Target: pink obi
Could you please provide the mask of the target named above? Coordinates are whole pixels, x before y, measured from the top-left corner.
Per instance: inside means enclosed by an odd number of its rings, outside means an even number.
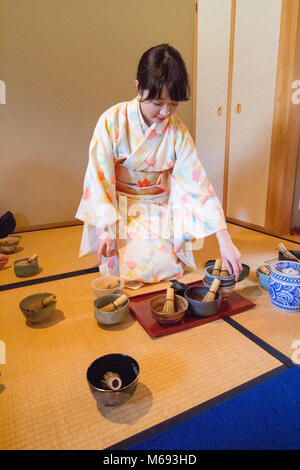
[[[144,195],[148,194],[151,195],[158,194],[164,192],[162,189],[156,186],[157,181],[161,173],[159,172],[141,172],[134,170],[129,169],[125,167],[118,163],[117,162],[115,166],[116,186],[116,190],[122,192],[131,194]]]

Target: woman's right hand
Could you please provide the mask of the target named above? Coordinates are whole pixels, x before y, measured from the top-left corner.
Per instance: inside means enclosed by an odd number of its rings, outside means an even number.
[[[114,241],[112,240],[110,235],[109,232],[103,232],[99,237],[97,254],[98,264],[99,266],[101,263],[101,256],[108,257],[110,257],[116,254],[117,252],[115,248],[111,248]]]

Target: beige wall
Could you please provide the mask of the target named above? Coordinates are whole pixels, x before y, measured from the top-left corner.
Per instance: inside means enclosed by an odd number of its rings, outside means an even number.
[[[73,220],[81,195],[82,185],[87,162],[89,142],[98,117],[105,109],[118,102],[130,99],[136,94],[134,83],[137,64],[142,53],[150,47],[163,42],[167,42],[179,49],[185,59],[192,82],[193,72],[194,0],[99,0],[0,0],[0,79],[6,84],[6,104],[0,104],[0,215],[9,210],[13,212],[17,221],[17,228]],[[178,113],[192,133],[192,101],[181,105]]]

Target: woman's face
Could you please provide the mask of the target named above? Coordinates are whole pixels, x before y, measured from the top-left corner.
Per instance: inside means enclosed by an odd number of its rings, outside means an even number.
[[[143,94],[141,97],[142,100],[146,100],[140,102],[140,106],[141,112],[144,118],[146,123],[150,126],[154,123],[159,123],[173,115],[176,111],[179,103],[171,100],[167,89],[164,84],[161,94],[160,98],[154,99],[147,101],[147,97],[149,93],[149,90],[144,90]]]

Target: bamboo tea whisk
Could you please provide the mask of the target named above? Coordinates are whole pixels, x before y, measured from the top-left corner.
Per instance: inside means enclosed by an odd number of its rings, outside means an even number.
[[[56,301],[57,299],[55,295],[51,295],[39,301],[35,302],[30,305],[30,310],[37,310],[41,309],[51,303]]]
[[[35,254],[31,256],[26,259],[26,262],[30,264],[31,263],[37,259],[38,258],[38,254]]]
[[[215,279],[211,285],[209,291],[208,291],[203,299],[203,302],[209,302],[214,300],[219,287],[221,281],[219,279]]]
[[[128,299],[127,295],[125,294],[122,295],[111,303],[102,307],[101,308],[102,311],[107,312],[112,312],[118,309],[121,305],[125,304]]]
[[[162,313],[166,313],[166,314],[170,313],[174,313],[175,310],[174,305],[174,289],[171,287],[170,286],[167,290],[165,303],[164,304]]]
[[[222,261],[220,275],[220,277],[225,277],[229,276],[229,273],[224,262],[223,263],[223,259]]]
[[[283,243],[279,243],[281,244],[278,244],[278,248],[281,253],[284,254],[285,257],[297,262],[300,262],[300,261],[296,256],[286,249],[285,245]]]
[[[214,267],[212,273],[213,276],[220,276],[220,272],[222,264],[222,259],[216,259],[215,262]]]

